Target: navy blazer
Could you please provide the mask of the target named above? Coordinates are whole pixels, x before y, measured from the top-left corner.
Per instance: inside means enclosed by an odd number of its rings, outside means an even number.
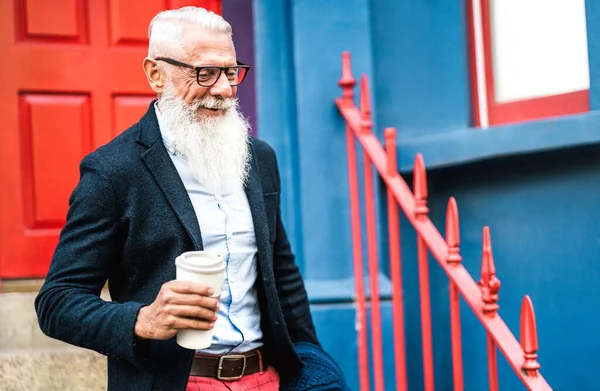
[[[108,390],[185,390],[195,352],[178,346],[175,337],[165,341],[147,340],[135,343],[133,330],[139,308],[153,303],[162,284],[175,278],[175,258],[184,251],[203,249],[202,236],[191,201],[162,141],[153,102],[141,120],[110,142],[85,157],[80,164],[80,180],[70,197],[68,214],[44,284],[35,300],[35,305],[41,330],[49,336],[82,347],[94,350],[108,356]],[[275,153],[265,142],[251,139],[251,167],[246,191],[253,219],[258,252],[258,275],[256,285],[259,299],[265,348],[265,360],[276,368],[283,379],[296,377],[303,365],[292,344],[299,342],[308,342],[319,345],[311,316],[305,288],[288,241],[280,216],[280,181]],[[112,302],[105,302],[99,296],[107,280]]]

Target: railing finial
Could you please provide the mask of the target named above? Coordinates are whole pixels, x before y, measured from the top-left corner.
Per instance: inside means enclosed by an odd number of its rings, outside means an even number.
[[[396,131],[394,127],[389,127],[384,130],[385,148],[387,156],[387,173],[390,177],[398,175],[397,166],[396,138]]]
[[[413,189],[415,200],[415,216],[418,217],[426,215],[429,211],[427,204],[427,199],[428,195],[427,186],[426,171],[424,162],[423,157],[419,152],[415,157],[414,166],[413,185]]]
[[[540,365],[537,361],[538,340],[537,335],[535,316],[531,299],[526,295],[522,302],[520,317],[520,343],[524,353],[524,361],[521,367],[521,369],[526,376],[533,377],[537,377]]]
[[[483,249],[482,260],[481,277],[479,284],[482,294],[483,308],[483,312],[487,315],[492,317],[495,316],[499,307],[498,303],[498,293],[501,285],[500,281],[496,276],[496,272],[493,259],[491,243],[490,230],[488,226],[483,227]]]
[[[353,87],[356,85],[356,81],[353,77],[351,67],[350,52],[344,51],[342,54],[342,74],[341,78],[337,84],[343,89],[343,100],[347,105],[351,105],[354,97],[353,91]]]
[[[446,221],[446,239],[448,250],[446,262],[453,265],[459,265],[462,260],[459,249],[460,243],[459,223],[457,203],[454,197],[450,197],[447,208]]]
[[[367,77],[364,73],[361,77],[360,98],[360,105],[361,119],[360,126],[362,134],[367,134],[371,132],[372,125],[371,112],[370,97]]]

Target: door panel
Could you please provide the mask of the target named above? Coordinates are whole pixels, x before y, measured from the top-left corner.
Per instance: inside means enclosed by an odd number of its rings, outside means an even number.
[[[66,41],[84,43],[87,39],[85,17],[86,17],[84,0],[14,0],[16,27],[18,31],[17,37],[19,41],[50,39],[52,41]],[[7,14],[2,14],[3,22],[11,16]]]
[[[23,192],[25,225],[28,229],[47,228],[59,229],[65,222],[67,205],[63,200],[68,199],[71,189],[77,184],[78,176],[73,167],[77,167],[82,155],[91,150],[92,140],[91,136],[89,95],[23,94],[20,98],[21,150],[21,167],[23,182]],[[63,121],[66,117],[70,121]]]
[[[122,131],[132,124],[138,121],[141,117],[148,109],[150,102],[155,98],[151,97],[137,96],[116,95],[113,99],[114,127],[115,132],[114,136],[116,136],[118,132]]]
[[[144,7],[139,7],[139,0],[110,0],[110,19],[111,39],[113,44],[142,43],[147,40],[148,23],[164,6],[164,0],[144,0]],[[131,15],[136,15],[132,19]]]
[[[68,207],[68,198],[79,178],[79,162],[87,154],[109,141],[140,118],[154,97],[142,71],[142,61],[147,53],[147,27],[152,17],[160,10],[188,5],[205,6],[220,13],[221,2],[213,0],[150,0],[142,2],[134,0],[0,0],[0,49],[3,59],[0,63],[0,99],[3,103],[0,109],[0,176],[2,183],[0,194],[0,278],[45,277]]]

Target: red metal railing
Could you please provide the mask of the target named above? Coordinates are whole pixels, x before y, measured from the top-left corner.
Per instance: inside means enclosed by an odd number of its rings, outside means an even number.
[[[363,75],[361,79],[360,108],[355,107],[353,89],[356,83],[351,73],[350,54],[345,51],[342,56],[342,77],[338,84],[343,90],[343,96],[334,100],[346,123],[347,147],[356,300],[360,391],[370,390],[367,338],[366,299],[364,283],[356,141],[362,146],[363,160],[368,268],[369,273],[374,387],[376,391],[385,390],[384,380],[378,271],[373,168],[377,170],[387,189],[390,272],[392,287],[392,298],[396,383],[396,390],[406,391],[407,387],[400,245],[398,205],[416,231],[419,275],[424,379],[424,391],[434,391],[434,373],[428,261],[428,253],[432,254],[449,278],[450,314],[454,391],[463,391],[463,371],[459,301],[461,295],[487,331],[489,390],[498,391],[497,361],[496,352],[498,347],[523,384],[531,391],[545,391],[552,390],[539,372],[540,366],[536,359],[538,347],[535,318],[532,304],[528,295],[523,298],[520,321],[520,344],[498,313],[498,294],[500,287],[493,261],[489,227],[483,227],[483,243],[481,277],[477,284],[463,265],[459,249],[460,243],[458,208],[454,198],[449,199],[446,218],[446,236],[445,240],[428,217],[426,172],[423,157],[419,154],[415,157],[413,193],[397,171],[395,129],[385,128],[385,149],[372,133],[371,111],[367,78]]]

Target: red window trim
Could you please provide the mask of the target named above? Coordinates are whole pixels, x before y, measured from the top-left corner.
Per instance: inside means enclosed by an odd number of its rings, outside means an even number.
[[[525,121],[551,117],[589,112],[590,108],[589,101],[589,89],[539,98],[526,99],[512,102],[500,103],[495,100],[494,77],[492,57],[491,19],[489,0],[473,0],[479,2],[481,11],[481,18],[484,68],[485,72],[485,88],[487,108],[487,125],[484,118],[480,118],[479,95],[476,52],[473,1],[469,0],[467,7],[469,42],[469,54],[472,100],[475,127],[484,127]]]

